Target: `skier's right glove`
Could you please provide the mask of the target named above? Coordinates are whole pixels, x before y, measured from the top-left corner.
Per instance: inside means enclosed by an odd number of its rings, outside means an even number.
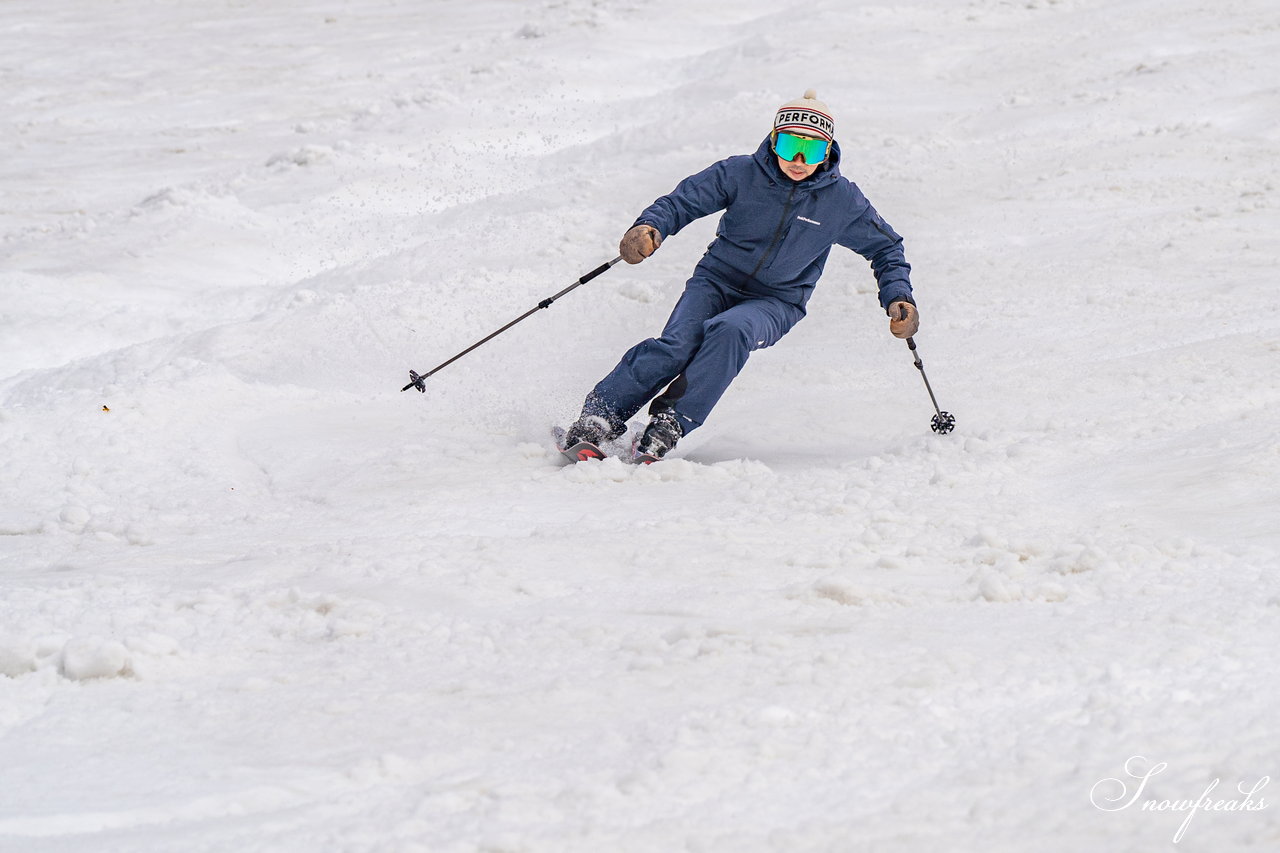
[[[620,254],[625,261],[630,264],[637,264],[652,254],[660,246],[662,239],[657,229],[649,225],[642,224],[634,226],[626,232],[620,243]]]

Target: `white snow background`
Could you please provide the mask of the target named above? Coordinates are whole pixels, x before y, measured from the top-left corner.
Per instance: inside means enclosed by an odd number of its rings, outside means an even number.
[[[0,3],[0,233],[0,851],[539,851],[1219,851],[1280,849],[1280,773],[1279,522],[1280,15],[1273,0],[915,0],[889,5],[791,0],[360,0]],[[905,345],[889,335],[865,261],[837,248],[803,322],[776,348],[756,353],[709,422],[659,465],[561,464],[547,437],[631,343],[657,332],[714,228],[714,216],[673,237],[643,266],[620,265],[430,379],[425,396],[398,388],[617,254],[617,240],[643,206],[710,161],[756,148],[777,106],[810,86],[832,106],[850,175],[905,238],[921,313],[920,354],[955,434],[930,433],[932,407]],[[1213,784],[1235,810],[1173,810]]]

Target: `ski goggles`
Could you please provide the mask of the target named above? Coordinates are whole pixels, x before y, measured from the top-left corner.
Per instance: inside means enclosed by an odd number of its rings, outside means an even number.
[[[774,142],[774,152],[784,160],[789,162],[794,160],[797,155],[803,155],[805,164],[810,165],[822,163],[827,159],[830,143],[826,140],[807,138],[784,132],[776,132]]]

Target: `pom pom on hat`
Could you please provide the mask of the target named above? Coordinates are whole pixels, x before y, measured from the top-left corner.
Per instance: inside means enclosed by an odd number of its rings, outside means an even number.
[[[818,99],[815,89],[807,89],[802,98],[790,101],[779,108],[775,116],[773,131],[778,132],[786,132],[824,139],[830,142],[834,137],[834,121],[826,104]]]

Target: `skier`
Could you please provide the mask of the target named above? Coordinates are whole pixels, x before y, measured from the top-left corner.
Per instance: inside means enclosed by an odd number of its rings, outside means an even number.
[[[620,241],[620,255],[630,264],[640,263],[691,221],[723,209],[715,238],[696,267],[660,336],[642,341],[627,352],[615,368],[588,393],[579,418],[565,433],[563,446],[596,445],[623,436],[628,421],[651,399],[650,420],[635,449],[636,460],[650,462],[665,457],[681,438],[703,423],[753,351],[776,344],[805,314],[805,306],[835,243],[850,249],[869,259],[893,335],[903,339],[917,332],[918,318],[901,237],[882,219],[855,184],[839,174],[840,150],[830,109],[810,90],[776,110],[772,131],[753,154],[728,157],[689,177],[644,210]]]

